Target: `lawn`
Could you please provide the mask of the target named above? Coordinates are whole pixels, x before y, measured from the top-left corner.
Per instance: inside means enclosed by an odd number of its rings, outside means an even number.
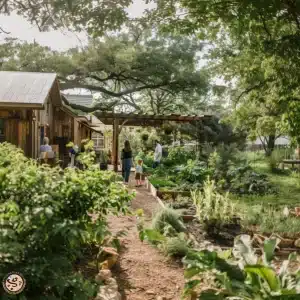
[[[278,194],[274,195],[256,196],[257,195],[243,196],[231,195],[231,198],[247,204],[260,204],[276,206],[285,206],[285,205],[293,207],[299,205],[300,205],[300,173],[293,172],[285,174],[275,174],[271,172],[266,159],[262,155],[257,155],[255,159],[252,160],[251,165],[256,172],[268,175],[270,182],[274,184],[278,191]]]

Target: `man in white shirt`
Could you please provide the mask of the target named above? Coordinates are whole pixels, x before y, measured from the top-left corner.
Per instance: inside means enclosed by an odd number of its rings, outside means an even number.
[[[155,140],[157,141],[155,141],[156,145],[154,156],[154,161],[153,168],[156,168],[160,163],[162,156],[162,147],[159,142],[160,141]]]

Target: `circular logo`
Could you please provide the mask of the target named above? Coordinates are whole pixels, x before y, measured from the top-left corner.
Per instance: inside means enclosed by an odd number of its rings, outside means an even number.
[[[9,294],[19,294],[24,290],[26,283],[26,281],[22,274],[21,274],[17,272],[11,272],[5,276],[2,283],[3,283],[3,287],[5,291]]]

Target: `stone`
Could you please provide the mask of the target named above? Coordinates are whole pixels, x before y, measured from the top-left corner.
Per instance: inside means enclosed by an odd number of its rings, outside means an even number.
[[[155,292],[151,290],[148,290],[147,289],[146,294],[151,295],[155,295]]]
[[[98,255],[99,267],[99,269],[110,269],[114,266],[118,259],[119,255],[116,250],[116,249],[109,247],[103,247]]]
[[[113,278],[108,278],[106,281],[107,285],[101,286],[98,293],[96,298],[94,299],[97,300],[122,300],[120,293],[118,291],[118,286],[116,280]]]
[[[100,283],[104,281],[105,282],[112,277],[112,274],[110,270],[104,269],[102,271],[101,269],[97,275],[96,274],[95,281],[98,283]]]
[[[297,239],[294,244],[296,246],[294,247],[300,248],[300,239]]]

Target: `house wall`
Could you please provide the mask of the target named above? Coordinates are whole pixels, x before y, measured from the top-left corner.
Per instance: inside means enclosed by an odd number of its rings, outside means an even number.
[[[0,115],[1,123],[3,123],[3,132],[1,132],[1,142],[5,141],[13,144],[22,149],[27,156],[33,157],[34,153],[33,154],[32,141],[33,138],[32,133],[33,124],[32,115],[33,111],[29,109],[14,109],[0,108]]]

